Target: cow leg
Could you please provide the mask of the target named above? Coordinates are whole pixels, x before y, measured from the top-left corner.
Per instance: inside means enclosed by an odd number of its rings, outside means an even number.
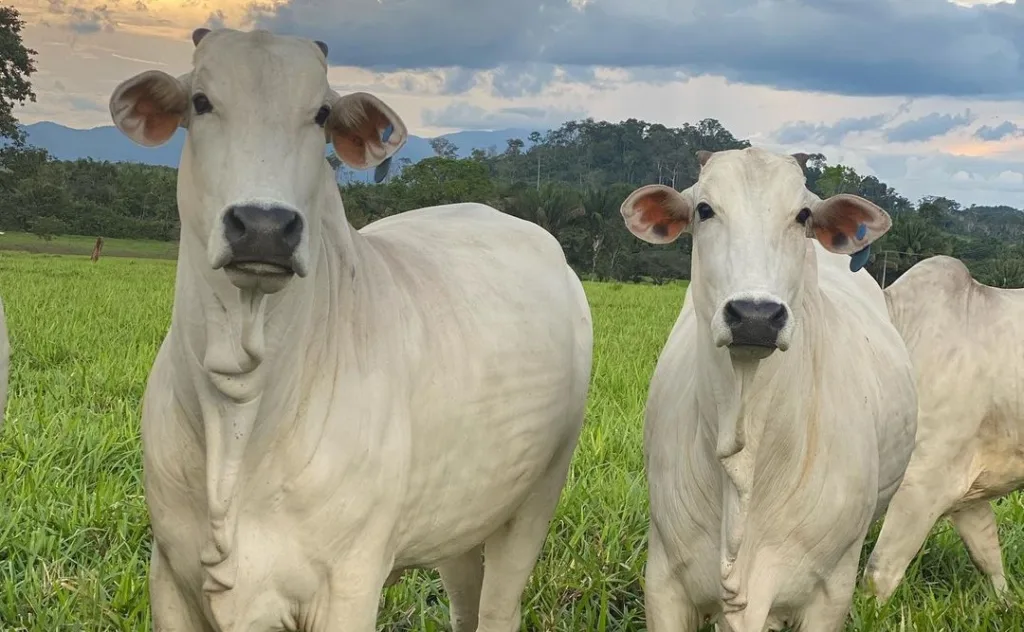
[[[325,617],[321,611],[313,616],[303,632],[333,632],[343,630],[347,632],[375,632],[381,594],[386,580],[392,572],[391,565],[382,565],[380,561],[382,556],[373,556],[364,551],[366,555],[344,562],[329,582],[330,588]]]
[[[477,546],[464,554],[443,562],[437,567],[450,602],[451,619],[453,632],[473,632],[477,629],[483,576],[483,546]]]
[[[1008,589],[1003,566],[995,516],[991,503],[987,501],[980,501],[949,515],[955,528],[964,542],[972,561],[981,572],[987,575],[997,593],[1004,598],[1007,594]]]
[[[960,472],[967,471],[961,459],[947,458],[940,454],[933,454],[927,461],[941,464],[941,471],[920,465],[923,445],[918,446],[903,481],[889,505],[879,536],[870,556],[865,572],[866,587],[880,602],[886,602],[901,582],[907,567],[920,550],[936,522],[966,491],[966,486],[955,483]]]
[[[647,628],[649,632],[696,632],[700,626],[699,613],[690,601],[673,569],[660,535],[652,522],[649,531],[648,559],[645,574],[645,589],[644,593]]]
[[[194,601],[187,598],[181,589],[158,545],[153,541],[150,563],[150,576],[149,587],[153,632],[213,632],[212,628],[206,620],[198,605]]]
[[[568,442],[561,455],[554,460],[548,472],[510,520],[488,537],[484,544],[484,572],[477,632],[518,632],[521,624],[521,598],[546,539],[550,523],[564,486],[575,442]]]
[[[851,606],[856,586],[859,557],[863,542],[862,537],[856,545],[850,548],[837,565],[822,587],[817,590],[811,601],[799,616],[793,632],[840,632],[844,629]]]

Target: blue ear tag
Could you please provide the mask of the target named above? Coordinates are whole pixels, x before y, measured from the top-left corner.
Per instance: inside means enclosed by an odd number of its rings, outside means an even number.
[[[866,232],[866,225],[862,223],[858,225],[856,236],[856,240],[861,240],[865,238]]]
[[[388,173],[391,162],[391,157],[389,157],[386,159],[376,167],[374,174],[374,179],[375,183],[380,183],[384,180]]]
[[[857,272],[866,264],[869,258],[871,245],[869,245],[857,252],[850,255],[851,259],[850,264],[850,270],[853,272]]]
[[[374,174],[375,183],[379,183],[383,181],[388,174],[391,162],[391,158],[390,156],[376,167]],[[382,141],[387,143],[393,131],[393,127],[390,123],[383,132]]]

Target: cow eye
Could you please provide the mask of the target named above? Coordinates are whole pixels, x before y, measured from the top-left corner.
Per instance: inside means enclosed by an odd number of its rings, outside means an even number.
[[[705,221],[709,219],[714,216],[714,212],[710,205],[705,202],[702,202],[697,205],[696,209],[699,216],[702,221]]]
[[[201,115],[213,111],[213,107],[207,96],[201,93],[198,93],[193,96],[192,101],[193,107],[196,114]]]
[[[811,212],[809,208],[804,208],[799,211],[796,217],[796,221],[800,224],[805,225],[807,221],[811,216]]]
[[[325,105],[320,108],[317,113],[315,119],[316,124],[322,127],[324,126],[331,111],[329,107]]]

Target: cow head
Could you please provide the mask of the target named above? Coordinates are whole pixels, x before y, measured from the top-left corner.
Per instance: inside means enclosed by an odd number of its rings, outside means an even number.
[[[209,265],[215,270],[223,269],[236,287],[273,292],[281,289],[294,275],[305,276],[315,263],[310,245],[317,243],[324,218],[316,216],[336,208],[326,197],[338,195],[333,173],[325,157],[325,141],[332,143],[338,158],[355,169],[367,169],[384,163],[407,141],[405,124],[391,108],[369,93],[339,95],[330,88],[327,77],[326,44],[256,31],[198,29],[192,34],[195,47],[192,71],[178,78],[152,69],[120,83],[109,100],[113,122],[129,138],[145,147],[165,144],[180,126],[187,129],[178,175],[178,200],[183,232],[188,231],[205,246]]]
[[[728,347],[735,358],[759,359],[788,348],[795,324],[794,311],[801,302],[808,249],[805,238],[815,238],[830,252],[853,256],[888,231],[892,221],[886,212],[860,196],[841,194],[822,200],[806,188],[802,167],[803,155],[778,155],[756,148],[715,152],[697,152],[701,168],[697,183],[680,193],[664,185],[648,185],[635,190],[620,207],[627,228],[638,238],[653,244],[668,244],[685,231],[693,235],[692,299],[696,310],[708,321],[717,347]]]

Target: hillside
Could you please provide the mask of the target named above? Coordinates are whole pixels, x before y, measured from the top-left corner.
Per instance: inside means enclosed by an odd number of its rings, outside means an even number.
[[[21,126],[26,134],[28,144],[46,150],[50,155],[59,160],[93,159],[99,161],[122,162],[133,162],[157,166],[177,167],[184,138],[184,130],[179,129],[171,141],[161,147],[147,148],[133,143],[113,126],[102,126],[89,129],[76,129],[52,122],[47,121]],[[441,136],[456,145],[458,157],[469,157],[473,149],[487,150],[492,147],[498,152],[505,151],[508,139],[515,138],[523,139],[525,146],[530,147],[529,135],[535,130],[521,129],[504,129],[492,131],[462,131]],[[410,136],[405,146],[396,155],[394,161],[398,165],[403,158],[416,162],[434,155],[429,138]]]

